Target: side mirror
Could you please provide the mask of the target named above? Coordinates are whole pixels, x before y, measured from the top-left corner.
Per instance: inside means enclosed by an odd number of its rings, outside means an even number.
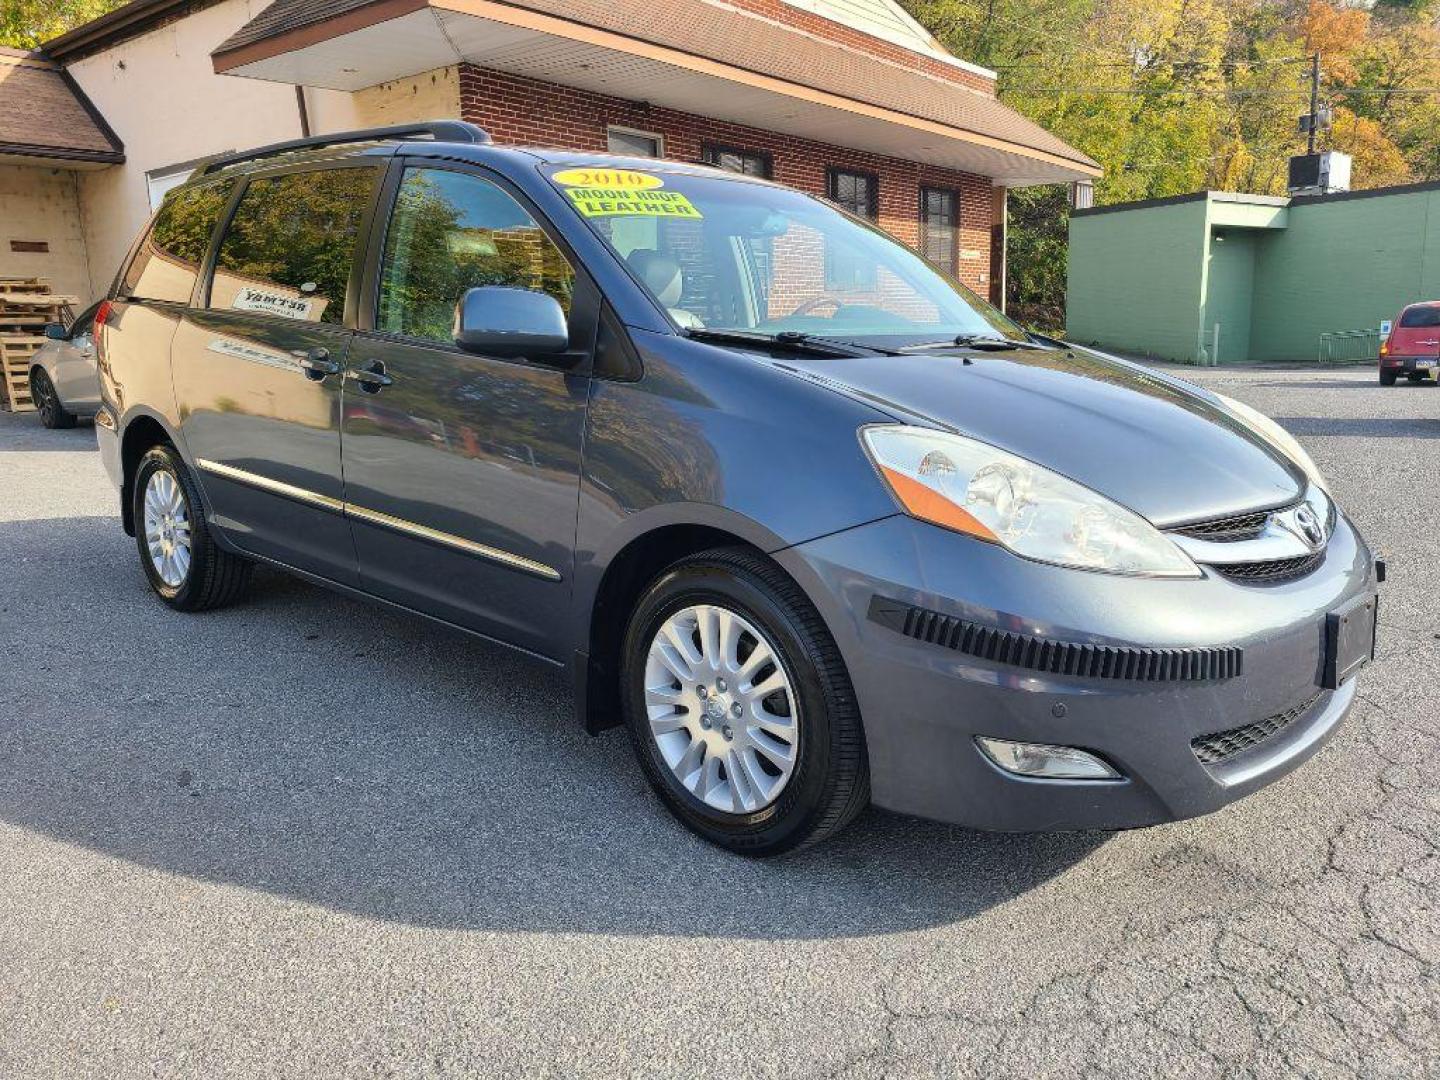
[[[457,345],[468,352],[505,357],[560,354],[566,351],[569,343],[568,327],[564,310],[555,298],[543,292],[508,286],[484,286],[466,290],[457,308],[455,340]]]
[[[57,322],[45,324],[43,333],[46,338],[52,340],[66,340],[66,329],[63,324]]]

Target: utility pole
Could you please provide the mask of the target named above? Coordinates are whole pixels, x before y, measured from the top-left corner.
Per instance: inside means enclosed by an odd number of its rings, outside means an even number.
[[[1316,138],[1319,125],[1319,112],[1318,107],[1320,68],[1320,53],[1317,51],[1312,54],[1310,76],[1310,100],[1308,132],[1308,155],[1314,155],[1316,151]]]

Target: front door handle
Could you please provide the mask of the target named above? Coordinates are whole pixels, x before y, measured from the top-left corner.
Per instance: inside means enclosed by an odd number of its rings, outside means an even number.
[[[298,363],[307,378],[313,381],[322,381],[326,376],[340,373],[340,365],[337,361],[330,359],[330,355],[327,349],[323,347],[316,347],[302,354],[298,354]]]
[[[361,390],[373,394],[386,387],[390,386],[394,381],[393,377],[386,373],[384,362],[377,360],[367,363],[364,367],[348,369],[346,373],[347,377],[358,383]]]

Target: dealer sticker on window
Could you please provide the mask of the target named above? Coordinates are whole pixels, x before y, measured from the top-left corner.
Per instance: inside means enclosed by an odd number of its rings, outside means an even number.
[[[663,189],[663,179],[656,175],[631,170],[595,169],[567,169],[553,174],[553,180],[562,185],[580,213],[588,217],[629,216],[701,219],[702,215],[683,193]]]

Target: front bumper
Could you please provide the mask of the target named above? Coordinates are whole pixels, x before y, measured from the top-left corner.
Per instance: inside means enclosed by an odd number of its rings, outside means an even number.
[[[1322,689],[1326,613],[1375,588],[1374,559],[1342,514],[1320,565],[1299,580],[1247,585],[1206,569],[1203,579],[1142,579],[1050,567],[899,515],[781,551],[776,557],[816,601],[848,665],[864,720],[874,803],[889,809],[978,828],[1018,831],[1142,826],[1209,813],[1297,768],[1332,734],[1355,698],[1355,678],[1333,691]],[[1175,678],[1173,669],[1153,665],[1149,681],[1059,674],[973,655],[907,636],[872,614],[876,597],[1024,636],[1086,645],[1178,649],[1237,647],[1244,651],[1241,675]],[[1031,780],[1003,772],[979,751],[974,739],[979,736],[1080,747],[1102,756],[1123,774],[1119,781]],[[1219,764],[1203,765],[1191,740],[1281,716],[1291,717],[1276,734]]]

